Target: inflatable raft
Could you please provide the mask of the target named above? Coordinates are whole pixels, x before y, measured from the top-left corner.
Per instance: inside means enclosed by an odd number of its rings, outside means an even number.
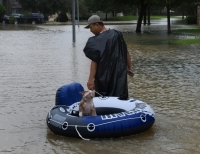
[[[82,85],[78,83],[74,83],[67,85],[63,86],[57,90],[56,97],[56,101],[55,105],[49,112],[46,119],[47,125],[50,130],[54,133],[60,135],[71,137],[79,137],[83,139],[96,138],[106,138],[121,137],[140,133],[145,131],[151,128],[155,121],[154,112],[152,108],[146,103],[132,98],[124,100],[120,100],[120,98],[116,97],[95,97],[93,100],[96,110],[98,116],[88,116],[78,117],[79,112],[78,111],[79,107],[79,103],[82,98],[79,92],[84,90],[83,89]]]

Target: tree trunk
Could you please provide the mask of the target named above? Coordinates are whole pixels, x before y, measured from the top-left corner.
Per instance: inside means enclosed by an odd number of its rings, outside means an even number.
[[[182,9],[182,20],[184,20],[184,11]]]
[[[107,11],[106,14],[105,21],[107,21]]]
[[[146,12],[147,8],[145,4],[144,16],[143,23],[145,26],[146,24]]]
[[[114,18],[114,11],[112,11],[112,15]]]
[[[168,3],[167,6],[167,24],[168,30],[168,34],[171,34],[171,30],[170,21],[170,8]]]
[[[149,4],[147,8],[148,18],[148,25],[150,25],[150,6]]]
[[[144,14],[145,9],[144,0],[141,0],[141,5],[139,13],[139,17],[137,22],[136,33],[141,33],[141,27],[142,21]]]

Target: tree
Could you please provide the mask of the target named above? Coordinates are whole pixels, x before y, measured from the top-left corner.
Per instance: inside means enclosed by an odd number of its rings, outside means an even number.
[[[18,0],[22,7],[24,11],[28,11],[35,12],[37,11],[37,5],[38,1],[36,0]]]
[[[89,12],[93,13],[91,12],[104,11],[106,14],[105,20],[106,19],[107,21],[107,15],[108,12],[112,12],[114,18],[114,16],[115,16],[117,12],[121,12],[128,13],[126,12],[132,11],[133,7],[133,5],[130,5],[130,3],[133,4],[133,1],[129,0],[124,0],[126,1],[120,0],[100,0],[102,1],[98,0],[85,0],[86,4],[88,8],[88,12]]]
[[[106,0],[100,0],[102,1],[96,0],[85,0],[87,8],[88,8],[88,12],[92,13],[93,12],[104,11],[106,14],[105,20],[106,19],[107,21],[107,13],[109,12],[113,12],[113,8],[115,4],[114,1],[115,0],[108,0],[110,1]]]
[[[71,1],[73,0],[18,0],[20,4],[21,4],[24,11],[33,12],[40,12],[44,14],[44,16],[48,16],[46,15],[62,12],[71,12],[72,10],[72,6]],[[81,13],[84,14],[85,14],[86,7],[85,6],[85,1],[83,0],[79,0],[79,8]]]
[[[19,2],[21,5],[24,11],[33,12],[40,12],[44,14],[44,15],[47,14],[53,14],[55,13],[64,11],[67,12],[70,7],[71,9],[71,0],[19,0]]]
[[[65,13],[70,11],[71,9],[71,0],[38,0],[37,7],[38,10],[44,14],[44,16],[46,16],[50,14],[54,14],[59,12],[63,12]]]
[[[143,18],[144,18],[144,24],[146,24],[146,14],[148,9],[148,25],[150,25],[150,6],[153,0],[141,0],[137,1],[138,6],[140,3],[139,15],[137,23],[136,32],[137,33],[141,33],[141,26]]]
[[[184,16],[193,15],[191,16],[196,16],[196,10],[197,12],[196,8],[197,10],[197,5],[200,5],[200,0],[194,0],[190,1],[186,0],[182,0],[182,3],[176,7],[178,11],[180,11],[182,14],[182,19],[184,19]]]
[[[6,10],[6,9],[1,3],[0,5],[0,18],[5,14]]]
[[[78,0],[79,4],[79,12],[80,16],[79,14],[81,20],[81,18],[84,19],[88,19],[88,12],[87,7],[85,1],[86,0]],[[76,10],[77,12],[77,9]]]

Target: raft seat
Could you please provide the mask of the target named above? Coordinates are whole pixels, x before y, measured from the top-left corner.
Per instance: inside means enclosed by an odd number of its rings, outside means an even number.
[[[74,83],[63,85],[65,86],[62,86],[57,90],[56,95],[55,101],[55,105],[68,105],[68,106],[73,104],[73,103],[81,101],[82,97],[83,96],[79,93],[85,90],[84,89],[82,85],[80,83],[74,82]]]

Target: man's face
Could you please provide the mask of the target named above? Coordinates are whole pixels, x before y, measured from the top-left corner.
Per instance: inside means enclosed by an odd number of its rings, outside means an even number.
[[[93,23],[95,24],[90,24],[89,26],[90,30],[94,35],[98,35],[99,33],[99,29],[98,31],[99,27],[98,23]]]

